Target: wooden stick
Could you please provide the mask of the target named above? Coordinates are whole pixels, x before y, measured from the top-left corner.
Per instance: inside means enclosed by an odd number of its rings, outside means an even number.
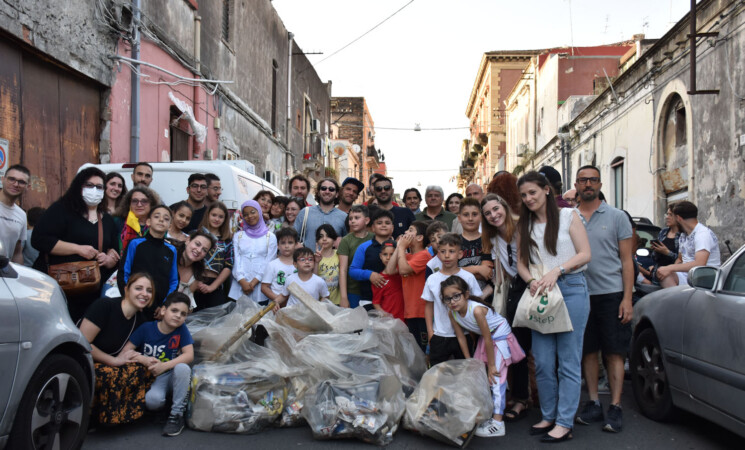
[[[275,301],[270,301],[269,304],[247,321],[215,352],[209,360],[212,361],[216,361],[224,355],[230,348],[234,344],[254,325],[268,313],[274,309],[275,305]]]

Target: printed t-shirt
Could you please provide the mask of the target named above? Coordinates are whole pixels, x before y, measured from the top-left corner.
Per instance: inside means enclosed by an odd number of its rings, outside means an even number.
[[[319,269],[318,274],[325,282],[330,293],[329,300],[337,306],[340,302],[339,276],[340,272],[338,253],[334,252],[332,256],[327,258],[323,257],[319,263]]]
[[[270,284],[271,291],[276,294],[281,293],[288,277],[298,271],[293,264],[285,264],[278,258],[268,263],[261,281],[263,283]]]
[[[162,362],[167,362],[176,358],[182,348],[193,344],[193,339],[186,325],[182,325],[169,334],[163,334],[158,328],[158,322],[152,321],[144,324],[137,328],[129,339],[143,355],[157,358]]]

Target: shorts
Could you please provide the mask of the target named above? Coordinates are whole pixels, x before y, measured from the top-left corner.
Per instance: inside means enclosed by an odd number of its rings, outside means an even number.
[[[456,337],[444,337],[433,335],[430,341],[430,351],[429,355],[430,367],[450,359],[466,359],[462,352],[460,346]],[[470,335],[466,335],[467,345],[470,351],[473,352],[473,340]]]
[[[688,273],[686,272],[675,272],[678,278],[678,285],[681,286],[686,286],[688,283]]]
[[[419,345],[423,352],[426,352],[426,350],[428,339],[428,334],[426,326],[426,322],[424,318],[406,318],[405,322],[410,332],[414,337],[418,345]]]
[[[623,292],[607,294],[595,295],[590,295],[590,311],[584,335],[583,354],[595,353],[601,350],[605,356],[609,354],[625,355],[628,351],[630,344],[632,331],[630,322],[623,325],[618,317],[619,306],[623,298]]]
[[[350,308],[355,308],[359,306],[360,298],[361,298],[359,294],[356,294],[348,293],[348,297],[349,305]]]

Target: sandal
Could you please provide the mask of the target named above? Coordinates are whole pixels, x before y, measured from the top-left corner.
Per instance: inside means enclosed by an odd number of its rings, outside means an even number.
[[[503,417],[504,422],[515,422],[522,419],[527,416],[528,410],[528,406],[526,401],[516,400],[513,405],[512,408],[504,412]],[[523,409],[518,412],[514,408],[518,403],[523,405]]]

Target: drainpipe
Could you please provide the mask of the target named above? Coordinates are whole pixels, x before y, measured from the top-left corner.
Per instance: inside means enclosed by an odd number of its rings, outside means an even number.
[[[287,177],[291,174],[291,158],[293,157],[290,145],[291,142],[290,137],[290,132],[292,124],[292,103],[291,105],[292,97],[291,91],[292,81],[292,64],[293,42],[294,36],[292,32],[288,32],[288,60],[287,83],[287,113],[286,122],[285,141],[287,149],[285,152],[285,164]]]
[[[140,65],[134,62],[131,77],[131,125],[130,148],[130,162],[139,162],[140,126],[140,82],[138,74]],[[132,0],[133,16],[132,20],[133,26],[131,55],[134,60],[140,60],[140,34],[139,30],[141,13],[140,11],[141,5],[141,0]]]
[[[193,108],[195,120],[200,123],[204,123],[207,127],[206,113],[201,110],[200,105],[207,105],[207,101],[206,94],[198,84],[193,87]],[[201,68],[201,16],[195,14],[194,33],[194,55],[196,72],[194,75],[195,78],[200,78]],[[193,144],[193,158],[198,159],[202,156],[205,144],[198,142],[195,135],[192,140]]]

